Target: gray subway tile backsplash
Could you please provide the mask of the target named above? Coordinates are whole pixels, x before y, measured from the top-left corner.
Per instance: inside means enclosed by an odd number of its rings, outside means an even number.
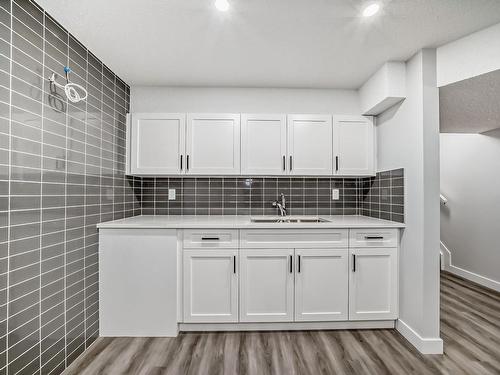
[[[375,177],[363,179],[362,187],[361,191],[362,197],[361,214],[368,216],[400,222],[404,222],[404,169],[395,169],[395,170],[379,172]]]
[[[141,191],[135,191],[141,202],[142,214],[147,215],[275,215],[278,211],[271,206],[271,202],[277,199],[280,193],[284,193],[287,199],[290,215],[363,215],[401,222],[404,222],[404,169],[397,169],[392,171],[380,172],[374,177],[366,178],[304,178],[288,177],[266,178],[213,178],[209,177],[193,178],[188,177],[182,178],[141,178]],[[168,200],[168,188],[176,190],[176,200]],[[332,192],[334,188],[339,189],[339,200],[332,200]]]
[[[142,209],[136,193],[140,187],[140,179],[125,177],[125,115],[129,107],[129,87],[50,16],[31,0],[1,0],[0,5],[0,374],[29,373],[60,373],[98,336],[97,244],[98,240],[96,224],[102,221],[140,214]],[[58,83],[64,83],[63,67],[67,64],[73,69],[71,80],[89,88],[91,96],[87,102],[72,104],[67,101],[62,90],[50,86],[47,80],[52,71],[58,73]]]

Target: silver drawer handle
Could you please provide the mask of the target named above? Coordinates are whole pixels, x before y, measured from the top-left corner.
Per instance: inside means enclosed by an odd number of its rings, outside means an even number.
[[[364,236],[365,240],[381,240],[385,238],[382,236],[365,236],[365,238]]]
[[[201,239],[205,241],[217,241],[221,239],[218,237],[202,237]]]

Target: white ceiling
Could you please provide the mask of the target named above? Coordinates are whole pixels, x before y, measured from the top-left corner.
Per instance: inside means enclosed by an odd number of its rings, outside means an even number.
[[[230,0],[230,11],[223,13],[216,10],[211,0],[37,0],[42,6],[122,78],[132,85],[227,86],[266,87],[357,88],[387,60],[405,60],[422,47],[437,46],[488,26],[500,22],[500,0],[381,0],[383,10],[370,20],[359,16],[366,0]]]
[[[500,127],[500,70],[492,72],[441,87],[439,91],[440,99],[440,131],[443,133],[480,133],[492,130]]]

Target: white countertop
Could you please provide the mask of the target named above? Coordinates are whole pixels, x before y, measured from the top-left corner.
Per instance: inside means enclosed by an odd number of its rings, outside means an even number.
[[[96,226],[101,229],[190,229],[232,228],[235,229],[262,229],[266,228],[270,229],[283,228],[353,228],[404,228],[406,224],[364,216],[355,215],[337,216],[318,216],[330,222],[312,223],[255,223],[251,222],[251,218],[264,218],[261,216],[245,216],[241,215],[235,216],[165,216],[141,215],[122,219],[100,223]]]

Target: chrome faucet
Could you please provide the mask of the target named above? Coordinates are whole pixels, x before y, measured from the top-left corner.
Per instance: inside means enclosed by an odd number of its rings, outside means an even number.
[[[281,193],[280,196],[279,200],[275,201],[272,202],[272,206],[278,208],[280,216],[284,217],[285,216],[287,215],[286,201],[284,193]]]

